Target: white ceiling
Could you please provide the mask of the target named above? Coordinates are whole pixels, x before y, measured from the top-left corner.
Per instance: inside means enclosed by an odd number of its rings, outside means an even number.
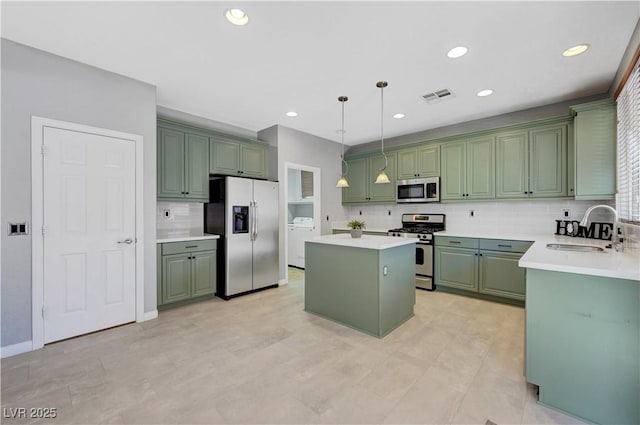
[[[340,95],[347,95],[345,141],[348,146],[380,139],[380,93],[374,83],[384,79],[390,83],[385,92],[385,138],[608,91],[640,14],[640,1],[614,2],[298,2],[52,2],[3,2],[2,7],[2,37],[157,85],[159,105],[256,131],[279,124],[339,142]],[[222,16],[228,7],[243,7],[251,19],[246,27],[234,27]],[[429,105],[420,96],[444,88],[452,90],[455,98]],[[591,43],[590,51],[574,58],[562,58],[561,51],[578,43]],[[447,59],[446,52],[459,44],[469,47],[469,54],[457,60]],[[484,88],[494,89],[494,95],[481,99],[474,94]],[[397,111],[407,114],[401,121],[390,117]],[[295,119],[284,115],[290,109],[300,113]]]

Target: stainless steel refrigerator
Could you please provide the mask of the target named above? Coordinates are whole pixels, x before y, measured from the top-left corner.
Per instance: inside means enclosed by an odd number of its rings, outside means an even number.
[[[210,202],[205,205],[205,232],[221,235],[218,250],[217,296],[225,299],[262,289],[278,286],[279,276],[279,257],[278,186],[277,182],[231,177],[210,177]]]

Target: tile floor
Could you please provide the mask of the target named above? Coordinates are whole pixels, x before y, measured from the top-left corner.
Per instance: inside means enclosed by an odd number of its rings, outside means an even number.
[[[381,340],[303,312],[304,272],[292,270],[290,284],[226,302],[216,299],[162,312],[158,319],[139,324],[133,324],[47,346],[43,349],[2,360],[2,408],[56,407],[58,418],[39,421],[43,423],[75,424],[122,423],[128,424],[247,423],[321,423],[484,424],[488,419],[498,424],[548,424],[581,422],[536,404],[535,388],[526,384],[523,374],[523,343],[524,309],[441,293],[418,291],[414,317]],[[4,418],[1,423],[32,423],[33,419],[12,420]]]

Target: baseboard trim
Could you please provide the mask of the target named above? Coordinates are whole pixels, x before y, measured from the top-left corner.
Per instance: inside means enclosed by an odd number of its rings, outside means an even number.
[[[288,278],[284,278],[286,279],[280,279],[278,283],[278,285],[284,285],[288,284]]]
[[[141,321],[147,321],[155,319],[158,317],[158,310],[152,310],[154,311],[145,312],[143,315],[143,320]]]
[[[13,356],[27,352],[33,351],[33,344],[31,340],[20,343],[6,346],[0,348],[0,358],[4,358]]]

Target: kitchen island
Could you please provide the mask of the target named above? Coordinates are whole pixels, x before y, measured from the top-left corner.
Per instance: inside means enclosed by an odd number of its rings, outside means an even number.
[[[546,247],[547,241],[537,241],[520,260],[520,266],[526,268],[526,348],[525,371],[527,381],[539,386],[539,403],[594,423],[640,424],[640,257],[637,251],[617,252],[609,248],[602,252],[577,252],[552,250]],[[574,239],[561,241],[572,244],[603,245],[604,242]]]
[[[348,234],[338,234],[317,237],[305,243],[306,268],[305,273],[305,311],[315,314],[377,337],[383,337],[412,317],[415,300],[415,239],[411,239],[364,235],[360,238],[353,238]]]

